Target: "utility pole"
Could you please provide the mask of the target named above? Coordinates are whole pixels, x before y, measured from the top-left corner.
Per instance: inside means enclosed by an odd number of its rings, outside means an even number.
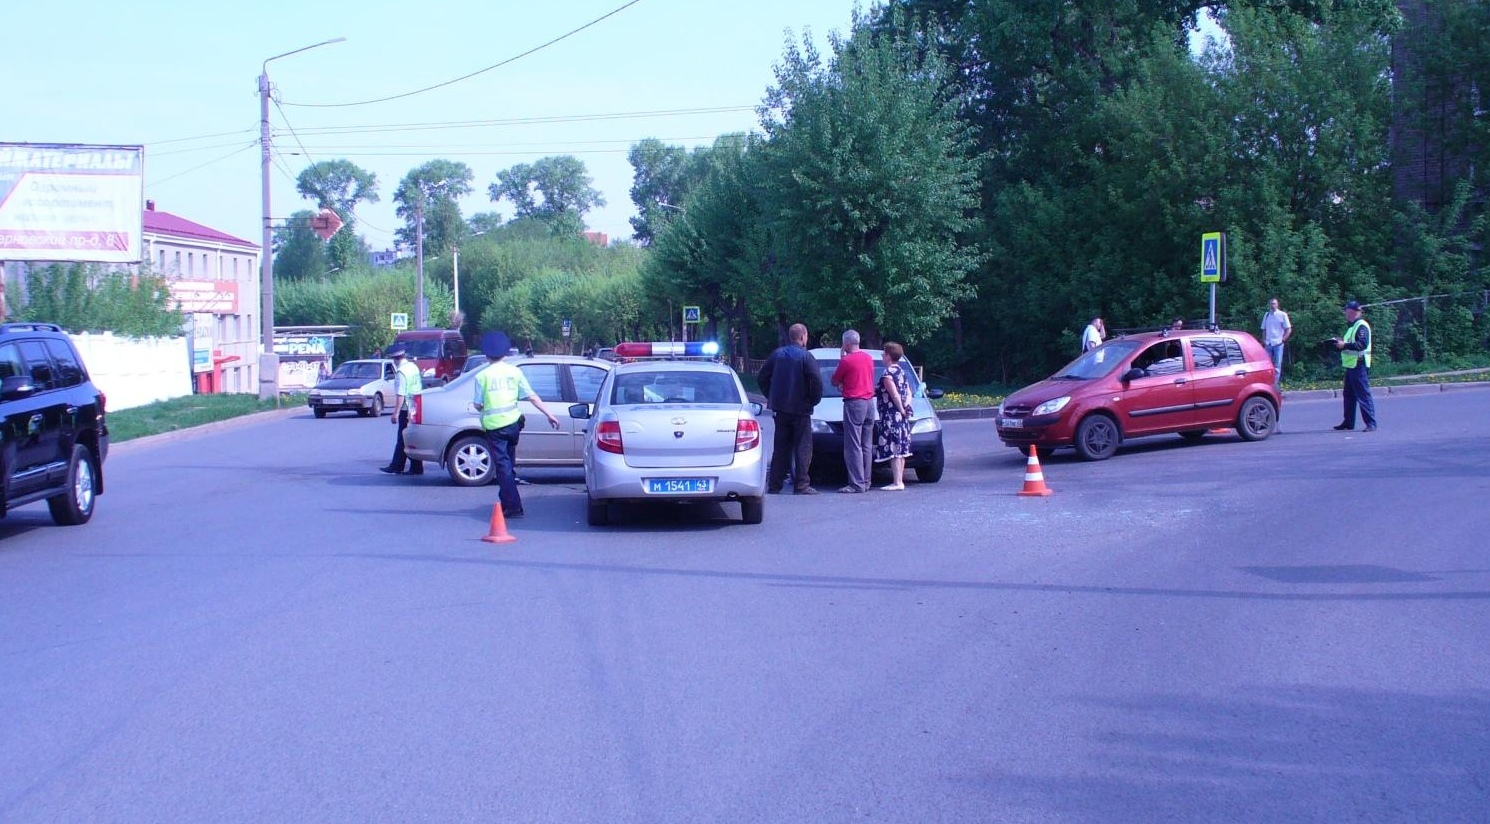
[[[274,60],[326,45],[343,42],[346,38],[338,37],[270,57],[263,61],[258,82],[260,101],[261,180],[262,232],[260,285],[261,297],[261,352],[259,358],[259,396],[261,400],[272,398],[278,400],[278,359],[274,349],[274,294],[272,270],[272,222],[270,176],[272,141],[269,117],[271,86],[267,73],[267,65]]]

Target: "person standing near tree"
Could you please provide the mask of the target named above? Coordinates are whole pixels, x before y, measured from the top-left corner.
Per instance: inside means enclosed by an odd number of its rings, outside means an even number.
[[[843,453],[849,484],[839,489],[839,493],[862,493],[870,490],[874,440],[873,431],[875,415],[874,400],[874,362],[871,356],[860,349],[860,334],[851,328],[843,333],[840,360],[831,377],[831,384],[840,390],[843,398]]]
[[[823,386],[818,364],[806,347],[809,332],[804,324],[792,324],[788,331],[789,342],[773,351],[757,375],[758,385],[766,396],[775,421],[773,447],[767,486],[768,493],[777,494],[781,492],[789,471],[793,478],[796,494],[819,494],[810,484],[810,465],[812,456],[811,413],[822,397]]]
[[[1081,353],[1087,352],[1101,345],[1105,334],[1105,329],[1101,315],[1093,317],[1083,332]]]
[[[527,400],[543,413],[554,430],[560,429],[560,423],[534,391],[520,369],[503,360],[511,349],[510,338],[503,332],[492,332],[483,336],[482,349],[491,363],[476,375],[473,385],[474,396],[472,406],[481,415],[481,425],[487,437],[494,461],[502,512],[505,518],[522,517],[524,511],[515,476],[514,453],[522,430],[523,416],[518,401]]]
[[[1269,302],[1269,308],[1263,317],[1260,325],[1263,335],[1265,347],[1273,361],[1275,369],[1275,385],[1280,384],[1284,360],[1285,345],[1293,331],[1288,314],[1280,309],[1278,300],[1275,296]]]
[[[1372,331],[1362,316],[1362,306],[1354,299],[1346,303],[1343,310],[1349,325],[1343,337],[1333,339],[1334,347],[1341,352],[1342,367],[1345,371],[1343,390],[1344,404],[1344,416],[1341,424],[1333,429],[1344,431],[1354,429],[1357,405],[1365,427],[1364,432],[1374,432],[1377,428],[1377,420],[1369,380],[1369,371],[1372,355]]]
[[[408,475],[423,475],[423,461],[408,458],[405,451],[404,437],[413,409],[413,397],[422,391],[422,377],[418,367],[409,356],[405,345],[397,344],[389,348],[387,355],[395,361],[395,403],[390,421],[398,427],[393,454],[389,464],[379,469],[388,474],[405,474],[406,466]]]

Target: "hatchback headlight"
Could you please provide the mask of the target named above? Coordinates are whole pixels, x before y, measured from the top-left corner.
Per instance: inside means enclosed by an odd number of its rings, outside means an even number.
[[[1030,414],[1033,416],[1040,416],[1057,414],[1068,405],[1071,400],[1071,396],[1065,396],[1047,401],[1035,407]]]

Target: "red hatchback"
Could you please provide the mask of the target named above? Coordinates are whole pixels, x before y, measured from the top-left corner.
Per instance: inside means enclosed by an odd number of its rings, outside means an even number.
[[[999,408],[996,422],[999,438],[1009,447],[1026,448],[1032,445],[1042,450],[1071,446],[1086,460],[1102,460],[1112,456],[1123,441],[1134,437],[1176,433],[1188,439],[1200,439],[1212,428],[1234,428],[1245,441],[1265,440],[1276,429],[1282,397],[1274,385],[1274,367],[1264,348],[1249,333],[1233,331],[1165,331],[1116,338],[1082,355],[1051,377],[1011,394]]]

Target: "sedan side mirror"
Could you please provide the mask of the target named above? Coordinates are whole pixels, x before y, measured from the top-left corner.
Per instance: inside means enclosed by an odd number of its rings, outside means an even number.
[[[928,388],[925,394],[928,399],[934,400],[942,398],[945,394],[944,390],[937,388]]]
[[[1123,383],[1127,383],[1139,378],[1144,377],[1145,373],[1143,369],[1135,367],[1130,369],[1121,376],[1121,380]]]
[[[569,417],[582,420],[591,417],[591,404],[587,403],[577,403],[569,406],[568,411]]]

